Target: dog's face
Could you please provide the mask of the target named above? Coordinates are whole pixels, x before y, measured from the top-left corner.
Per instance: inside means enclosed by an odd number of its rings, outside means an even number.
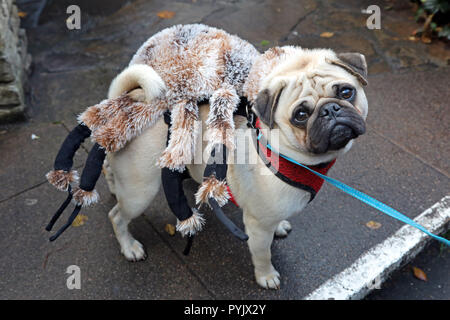
[[[302,51],[279,64],[262,82],[263,89],[259,92],[254,105],[254,110],[265,125],[272,129],[276,128],[280,129],[281,146],[301,153],[310,159],[322,159],[331,158],[341,152],[350,149],[351,141],[365,132],[365,119],[367,115],[368,105],[362,86],[366,84],[367,69],[365,60],[363,55],[356,53],[336,54],[330,50],[306,50],[298,49]]]

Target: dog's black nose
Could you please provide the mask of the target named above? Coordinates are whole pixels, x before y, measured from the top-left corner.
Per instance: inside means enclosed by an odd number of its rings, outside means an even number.
[[[341,107],[339,104],[332,102],[330,103],[324,104],[321,108],[319,115],[321,117],[336,117],[337,114]]]

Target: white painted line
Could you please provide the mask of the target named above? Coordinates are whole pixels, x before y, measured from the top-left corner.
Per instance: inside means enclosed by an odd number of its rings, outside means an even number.
[[[407,263],[420,252],[431,238],[419,230],[409,225],[405,225],[396,232],[396,233],[379,244],[370,249],[355,261],[351,266],[327,281],[303,299],[310,300],[327,300],[331,299],[344,300],[362,299],[369,293],[387,279],[390,273]],[[418,223],[422,225],[433,233],[437,234],[445,231],[449,228],[450,220],[450,195],[447,195],[438,202],[414,219]]]

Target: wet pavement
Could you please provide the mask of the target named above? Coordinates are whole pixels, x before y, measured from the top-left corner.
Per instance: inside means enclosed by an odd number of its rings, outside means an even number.
[[[102,202],[92,208],[82,210],[89,220],[82,226],[70,228],[57,242],[49,243],[45,225],[65,196],[46,183],[43,175],[51,169],[55,155],[66,134],[76,123],[76,114],[105,98],[110,81],[128,62],[141,43],[158,31],[177,23],[205,23],[238,34],[262,51],[272,46],[289,44],[307,47],[329,47],[339,51],[360,51],[366,55],[369,67],[369,85],[366,91],[369,102],[368,133],[359,139],[351,151],[336,163],[330,175],[388,204],[413,218],[450,192],[448,135],[450,120],[448,110],[450,74],[448,44],[436,41],[430,45],[409,40],[410,33],[419,26],[412,19],[411,9],[400,1],[278,1],[260,0],[238,1],[113,1],[105,8],[100,1],[53,1],[43,8],[38,20],[34,14],[39,1],[22,0],[23,11],[30,7],[27,34],[33,64],[28,101],[28,122],[0,126],[0,179],[2,183],[0,198],[0,212],[3,222],[0,226],[0,299],[65,299],[300,299],[337,273],[345,269],[364,252],[394,233],[402,224],[364,205],[326,184],[312,204],[299,216],[292,219],[293,230],[287,238],[275,240],[272,249],[274,265],[282,275],[281,290],[267,291],[259,288],[253,278],[253,271],[247,246],[231,236],[210,212],[206,211],[207,225],[196,239],[190,256],[181,255],[186,241],[178,235],[170,236],[164,230],[166,223],[176,224],[161,193],[143,215],[131,224],[132,234],[147,247],[148,258],[144,262],[130,263],[122,257],[107,216],[115,201],[108,191],[103,177],[97,183]],[[415,298],[450,298],[448,287],[450,278],[438,267],[448,265],[449,254],[440,256],[432,268],[437,271],[430,293]],[[368,30],[365,25],[366,15],[360,12],[370,4],[378,4],[382,9],[382,30]],[[65,27],[66,7],[68,2],[80,5],[82,12],[81,30],[70,31]],[[76,264],[81,268],[82,290],[67,290],[65,268]],[[230,203],[225,209],[229,217],[242,227],[242,213]],[[90,144],[86,143],[78,153],[74,166],[81,166],[85,161]],[[176,12],[172,19],[160,19],[156,13],[166,10]],[[389,281],[384,295],[377,292],[379,298],[402,298],[401,292],[389,296]],[[382,224],[377,230],[368,229],[365,224],[372,220]],[[187,181],[186,187],[190,196],[196,188],[195,182]],[[322,37],[323,32],[334,33],[330,38]],[[31,134],[37,135],[39,139],[31,139]]]

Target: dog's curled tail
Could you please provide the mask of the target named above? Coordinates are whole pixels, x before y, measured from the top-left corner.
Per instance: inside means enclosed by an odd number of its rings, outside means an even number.
[[[166,85],[158,73],[150,66],[143,64],[132,64],[123,70],[120,74],[115,77],[110,86],[108,94],[108,98],[113,99],[118,97],[124,93],[140,87],[144,90],[145,98],[146,102],[149,102],[154,99],[162,97],[166,91]]]

